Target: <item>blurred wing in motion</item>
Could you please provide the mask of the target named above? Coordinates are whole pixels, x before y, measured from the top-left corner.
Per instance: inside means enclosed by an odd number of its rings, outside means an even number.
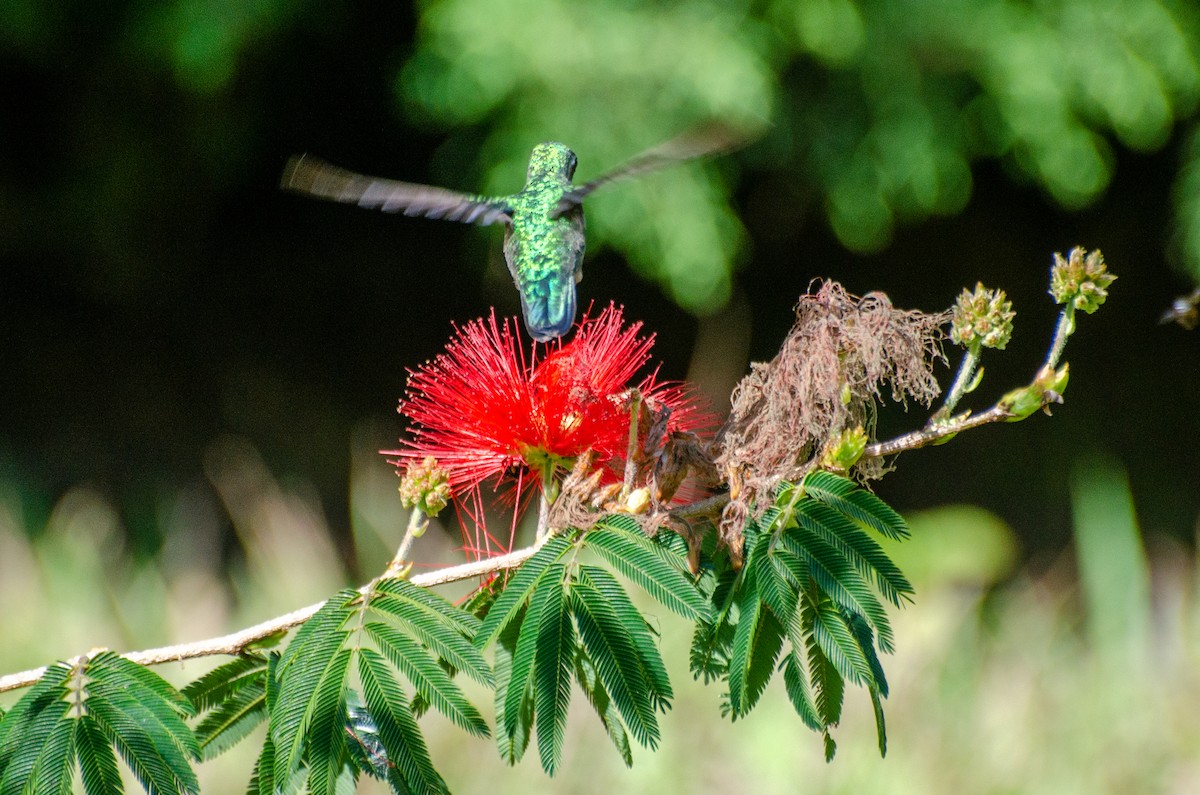
[[[723,125],[713,123],[700,126],[682,134],[641,154],[617,168],[565,192],[556,209],[555,216],[561,216],[573,207],[578,206],[587,195],[612,182],[640,175],[683,161],[734,150],[748,143],[750,136]]]
[[[337,167],[310,155],[298,155],[289,159],[281,179],[281,187],[286,190],[387,212],[401,212],[405,215],[486,225],[511,222],[511,209],[505,199],[466,194],[441,188],[366,176]]]

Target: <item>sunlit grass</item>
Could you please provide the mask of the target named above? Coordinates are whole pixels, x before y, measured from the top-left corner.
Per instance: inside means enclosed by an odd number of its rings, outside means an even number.
[[[917,602],[894,617],[899,651],[884,661],[893,693],[886,706],[891,746],[886,760],[878,758],[868,698],[850,689],[835,762],[825,764],[819,737],[802,726],[777,680],[750,716],[733,724],[719,717],[720,690],[694,682],[687,670],[688,624],[642,600],[663,634],[664,655],[677,697],[662,722],[663,742],[657,753],[635,748],[633,770],[626,770],[582,697],[574,698],[561,773],[550,786],[534,758],[511,770],[498,758],[493,741],[470,738],[435,713],[422,719],[433,758],[454,792],[544,790],[566,793],[618,791],[795,793],[1132,792],[1200,792],[1200,644],[1194,559],[1171,546],[1147,567],[1130,513],[1110,507],[1128,504],[1119,474],[1102,468],[1078,474],[1076,517],[1104,517],[1105,532],[1079,531],[1085,588],[1077,587],[1075,558],[1068,552],[1041,574],[1010,570],[1015,555],[1010,532],[993,515],[962,507],[909,516],[915,538],[897,556],[917,585]],[[99,494],[82,486],[61,496],[44,527],[25,527],[20,494],[0,483],[0,602],[5,612],[5,643],[0,648],[0,672],[8,673],[103,646],[125,651],[219,634],[315,601],[351,580],[315,499],[303,485],[282,485],[244,443],[227,441],[214,446],[205,461],[214,492],[199,487],[181,492],[157,507],[166,543],[155,559],[136,563],[123,547],[118,514]],[[385,563],[404,526],[391,470],[369,452],[356,463],[351,491],[358,565],[368,576]],[[259,735],[199,770],[205,793],[237,792],[245,788]],[[425,562],[455,562],[454,537],[436,529],[423,538],[416,552]],[[232,517],[242,554],[227,572],[216,545],[222,516]],[[205,660],[157,669],[179,685],[211,667]],[[491,719],[490,694],[472,683],[462,682],[468,695]],[[1129,571],[1151,571],[1152,602]],[[360,792],[386,791],[365,782]]]

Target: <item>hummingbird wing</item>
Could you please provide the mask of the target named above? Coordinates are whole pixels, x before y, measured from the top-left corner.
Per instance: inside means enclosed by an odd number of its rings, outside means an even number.
[[[668,166],[675,163],[735,149],[745,144],[749,137],[726,126],[713,123],[694,128],[637,156],[618,167],[581,185],[568,189],[560,200],[555,210],[554,217],[562,216],[572,208],[580,205],[585,197],[596,190],[612,182],[636,176]]]
[[[417,216],[483,225],[511,222],[511,209],[505,199],[463,193],[441,188],[367,176],[340,168],[310,155],[298,155],[289,159],[281,179],[281,187],[286,190],[389,212],[401,212],[407,216]]]

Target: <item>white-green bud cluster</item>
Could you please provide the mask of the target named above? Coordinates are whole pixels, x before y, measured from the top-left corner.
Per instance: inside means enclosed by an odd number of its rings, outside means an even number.
[[[1055,253],[1055,262],[1052,267],[1050,293],[1058,304],[1070,305],[1075,309],[1091,314],[1103,304],[1107,297],[1107,289],[1117,277],[1108,272],[1101,252],[1097,250],[1088,253],[1081,246],[1073,247],[1065,260],[1060,253]]]
[[[438,466],[437,460],[432,456],[426,456],[422,462],[409,464],[402,478],[399,490],[403,507],[408,508],[417,508],[429,517],[436,516],[448,503],[451,493],[448,471]]]
[[[984,347],[1004,349],[1012,334],[1015,312],[1004,291],[988,289],[978,282],[974,291],[964,289],[958,298],[952,313],[950,337],[954,343],[966,347],[978,341]]]

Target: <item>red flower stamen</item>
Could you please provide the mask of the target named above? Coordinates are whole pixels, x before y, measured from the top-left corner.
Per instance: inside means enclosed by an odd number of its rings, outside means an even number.
[[[648,360],[654,336],[639,336],[640,322],[624,328],[621,310],[611,305],[593,319],[584,316],[572,341],[533,345],[528,360],[518,342],[516,321],[498,323],[494,314],[457,329],[445,352],[410,374],[407,395],[399,409],[412,423],[412,436],[397,450],[384,452],[398,457],[398,467],[433,456],[449,475],[450,487],[463,522],[465,547],[476,554],[512,548],[515,519],[505,548],[485,530],[479,489],[484,482],[493,479],[497,488],[512,480],[517,512],[526,500],[530,479],[540,488],[569,470],[577,457],[587,450],[595,451],[596,461],[613,466],[627,454],[629,428],[629,389],[634,385],[644,396],[672,409],[669,430],[696,430],[709,420],[681,385],[657,383],[655,371],[636,384],[629,383]],[[476,526],[468,539],[466,524]]]

